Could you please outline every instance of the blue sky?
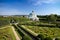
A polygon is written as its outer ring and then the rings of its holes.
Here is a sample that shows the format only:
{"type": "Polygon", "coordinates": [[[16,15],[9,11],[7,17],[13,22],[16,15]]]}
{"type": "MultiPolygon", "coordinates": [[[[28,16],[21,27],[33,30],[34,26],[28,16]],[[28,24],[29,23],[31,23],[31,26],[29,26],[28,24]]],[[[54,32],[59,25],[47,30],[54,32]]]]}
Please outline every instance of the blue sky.
{"type": "Polygon", "coordinates": [[[29,15],[27,14],[31,13],[32,10],[36,11],[35,12],[35,14],[40,15],[44,15],[55,14],[60,15],[60,0],[0,0],[0,15],[29,15]]]}

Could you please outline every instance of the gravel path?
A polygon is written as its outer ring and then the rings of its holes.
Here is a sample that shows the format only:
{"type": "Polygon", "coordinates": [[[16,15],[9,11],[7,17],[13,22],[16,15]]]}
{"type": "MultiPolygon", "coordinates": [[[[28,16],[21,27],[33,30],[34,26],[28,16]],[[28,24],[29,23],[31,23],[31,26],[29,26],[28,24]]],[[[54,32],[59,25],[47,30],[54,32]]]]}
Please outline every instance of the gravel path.
{"type": "Polygon", "coordinates": [[[17,34],[13,26],[12,25],[12,29],[14,34],[16,38],[16,40],[20,40],[20,39],[17,34]]]}

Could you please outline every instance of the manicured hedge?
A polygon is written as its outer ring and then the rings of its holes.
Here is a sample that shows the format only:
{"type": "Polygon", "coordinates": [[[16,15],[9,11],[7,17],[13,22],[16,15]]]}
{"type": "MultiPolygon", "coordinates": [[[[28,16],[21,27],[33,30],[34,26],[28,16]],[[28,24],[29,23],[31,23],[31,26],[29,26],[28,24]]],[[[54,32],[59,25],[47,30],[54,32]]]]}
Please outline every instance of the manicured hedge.
{"type": "Polygon", "coordinates": [[[55,38],[55,40],[60,40],[60,38],[55,38]]]}
{"type": "Polygon", "coordinates": [[[52,38],[51,37],[47,37],[43,40],[52,40],[52,38]]]}
{"type": "Polygon", "coordinates": [[[23,31],[24,30],[18,27],[18,26],[13,24],[13,25],[17,30],[18,28],[17,32],[21,35],[22,39],[23,40],[32,40],[32,38],[23,31]],[[21,30],[20,31],[20,29],[21,29],[21,30]]]}
{"type": "Polygon", "coordinates": [[[22,37],[22,40],[32,40],[32,38],[26,35],[22,37]]]}
{"type": "Polygon", "coordinates": [[[38,40],[44,40],[44,36],[41,34],[40,33],[37,37],[41,39],[38,40]]]}

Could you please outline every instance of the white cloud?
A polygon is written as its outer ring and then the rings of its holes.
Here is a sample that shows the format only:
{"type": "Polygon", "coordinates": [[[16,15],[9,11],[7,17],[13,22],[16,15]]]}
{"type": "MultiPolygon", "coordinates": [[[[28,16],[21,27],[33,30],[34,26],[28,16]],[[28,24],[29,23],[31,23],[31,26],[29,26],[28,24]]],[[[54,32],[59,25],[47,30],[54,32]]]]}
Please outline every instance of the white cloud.
{"type": "Polygon", "coordinates": [[[42,5],[44,2],[46,4],[55,3],[60,0],[30,0],[28,1],[32,2],[33,5],[42,5]]]}

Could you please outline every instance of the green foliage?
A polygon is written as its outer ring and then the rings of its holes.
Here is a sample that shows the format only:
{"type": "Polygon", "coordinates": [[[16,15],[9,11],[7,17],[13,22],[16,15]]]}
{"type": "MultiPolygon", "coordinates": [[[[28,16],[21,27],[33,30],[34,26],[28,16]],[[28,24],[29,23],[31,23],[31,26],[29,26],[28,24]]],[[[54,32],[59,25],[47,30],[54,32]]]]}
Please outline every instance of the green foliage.
{"type": "Polygon", "coordinates": [[[10,18],[10,23],[17,23],[17,20],[13,18],[11,20],[10,18]]]}
{"type": "Polygon", "coordinates": [[[12,26],[14,26],[17,32],[22,36],[24,36],[24,34],[20,31],[22,30],[19,30],[17,26],[13,24],[12,26]]]}
{"type": "Polygon", "coordinates": [[[23,40],[32,40],[32,38],[23,31],[24,30],[20,28],[20,26],[13,25],[17,30],[17,32],[21,35],[22,39],[23,40]]]}
{"type": "Polygon", "coordinates": [[[38,37],[42,40],[44,40],[44,36],[41,34],[39,34],[38,37]]]}
{"type": "Polygon", "coordinates": [[[30,21],[28,18],[24,17],[20,17],[19,19],[20,23],[22,20],[23,22],[26,21],[30,21]]]}
{"type": "Polygon", "coordinates": [[[52,40],[52,38],[51,37],[47,37],[43,40],[52,40]]]}
{"type": "Polygon", "coordinates": [[[9,18],[1,17],[0,18],[0,26],[7,25],[9,24],[9,18]]]}
{"type": "Polygon", "coordinates": [[[11,27],[6,26],[6,28],[3,28],[3,26],[0,30],[0,40],[16,40],[16,39],[11,27]]]}
{"type": "Polygon", "coordinates": [[[56,22],[57,18],[57,15],[56,14],[52,14],[50,15],[49,15],[47,19],[49,20],[47,21],[54,22],[52,23],[56,22]]]}
{"type": "Polygon", "coordinates": [[[32,40],[32,38],[26,35],[24,36],[23,36],[22,40],[32,40]]]}
{"type": "Polygon", "coordinates": [[[45,27],[33,26],[28,26],[26,25],[24,26],[38,34],[41,34],[45,36],[43,37],[48,37],[49,36],[53,38],[54,37],[60,36],[60,28],[57,28],[45,27]]]}
{"type": "Polygon", "coordinates": [[[60,40],[60,38],[55,38],[55,40],[60,40]]]}

